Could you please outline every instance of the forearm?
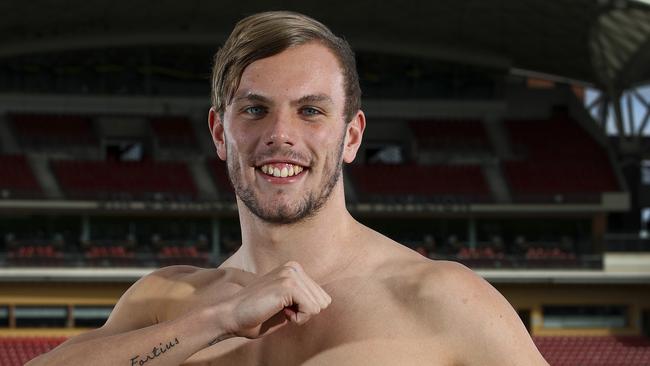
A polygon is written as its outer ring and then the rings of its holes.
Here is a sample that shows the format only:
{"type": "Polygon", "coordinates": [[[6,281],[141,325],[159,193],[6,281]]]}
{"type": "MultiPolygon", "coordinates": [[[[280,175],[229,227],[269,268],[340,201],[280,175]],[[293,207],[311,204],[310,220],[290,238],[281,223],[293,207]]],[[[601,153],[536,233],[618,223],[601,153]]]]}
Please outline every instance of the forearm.
{"type": "Polygon", "coordinates": [[[124,333],[62,346],[29,362],[26,366],[55,365],[94,365],[101,366],[106,365],[145,366],[179,365],[192,355],[205,347],[216,338],[228,338],[218,329],[206,329],[205,315],[196,313],[185,317],[136,330],[124,333]]]}

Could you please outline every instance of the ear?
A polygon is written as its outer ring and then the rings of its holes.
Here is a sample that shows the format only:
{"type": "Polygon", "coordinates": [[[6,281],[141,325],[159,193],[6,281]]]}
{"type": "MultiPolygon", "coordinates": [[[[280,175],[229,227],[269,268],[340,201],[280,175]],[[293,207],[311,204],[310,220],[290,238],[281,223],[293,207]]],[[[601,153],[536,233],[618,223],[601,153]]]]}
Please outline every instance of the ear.
{"type": "Polygon", "coordinates": [[[227,157],[226,152],[225,131],[223,123],[219,114],[214,107],[210,107],[208,119],[210,132],[217,151],[217,154],[221,160],[225,161],[227,157]]]}
{"type": "Polygon", "coordinates": [[[366,124],[366,120],[363,111],[359,110],[353,119],[350,121],[346,127],[346,132],[343,155],[343,161],[350,164],[355,158],[362,141],[363,134],[366,124]]]}

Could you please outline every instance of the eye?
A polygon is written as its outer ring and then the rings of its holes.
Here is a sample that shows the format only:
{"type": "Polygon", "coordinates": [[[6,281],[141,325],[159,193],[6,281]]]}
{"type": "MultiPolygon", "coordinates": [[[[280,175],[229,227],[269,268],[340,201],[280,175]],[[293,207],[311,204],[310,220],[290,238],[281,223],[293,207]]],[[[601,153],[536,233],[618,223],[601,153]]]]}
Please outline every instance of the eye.
{"type": "Polygon", "coordinates": [[[301,111],[303,115],[310,116],[314,116],[322,114],[318,109],[311,107],[303,107],[301,111]]]}
{"type": "Polygon", "coordinates": [[[266,108],[265,108],[261,106],[249,106],[251,107],[246,107],[243,111],[243,112],[252,116],[254,116],[258,117],[264,115],[266,112],[266,108]]]}

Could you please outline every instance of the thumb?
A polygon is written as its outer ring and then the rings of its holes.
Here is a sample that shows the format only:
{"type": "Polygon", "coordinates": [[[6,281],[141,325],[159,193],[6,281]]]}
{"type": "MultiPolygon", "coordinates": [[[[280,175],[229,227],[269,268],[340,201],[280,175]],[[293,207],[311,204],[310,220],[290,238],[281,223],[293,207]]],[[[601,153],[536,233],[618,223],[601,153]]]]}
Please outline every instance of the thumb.
{"type": "Polygon", "coordinates": [[[283,312],[285,316],[289,321],[298,325],[302,325],[303,324],[309,319],[308,315],[299,311],[298,310],[296,305],[292,305],[294,306],[283,308],[283,312]]]}

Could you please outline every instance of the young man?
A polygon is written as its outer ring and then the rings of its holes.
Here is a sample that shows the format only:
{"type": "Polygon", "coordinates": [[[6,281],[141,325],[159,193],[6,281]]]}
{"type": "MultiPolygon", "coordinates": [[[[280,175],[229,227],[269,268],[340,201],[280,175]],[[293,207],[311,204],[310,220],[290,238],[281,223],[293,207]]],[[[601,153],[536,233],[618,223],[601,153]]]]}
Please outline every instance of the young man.
{"type": "Polygon", "coordinates": [[[241,21],[217,54],[214,67],[212,107],[209,113],[209,125],[219,157],[226,162],[237,196],[242,233],[242,247],[216,270],[181,266],[165,267],[139,280],[123,295],[104,327],[70,339],[51,352],[32,361],[29,365],[506,365],[547,365],[512,308],[492,286],[459,263],[431,261],[357,222],[346,210],[341,172],[342,164],[352,162],[360,145],[366,122],[360,107],[360,92],[353,55],[348,44],[315,20],[299,14],[284,12],[256,14],[241,21]]]}

